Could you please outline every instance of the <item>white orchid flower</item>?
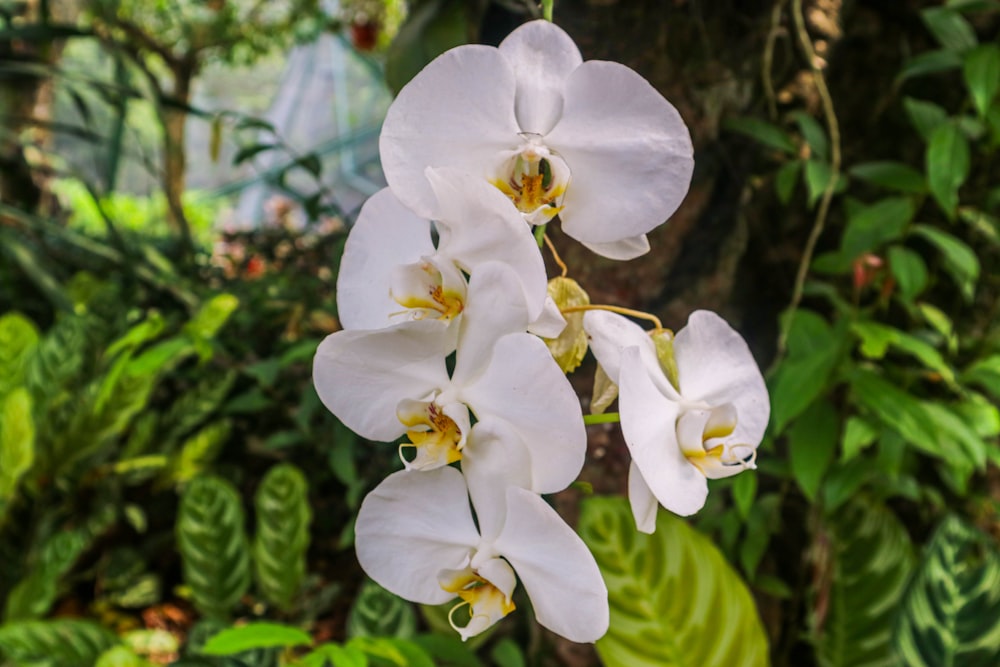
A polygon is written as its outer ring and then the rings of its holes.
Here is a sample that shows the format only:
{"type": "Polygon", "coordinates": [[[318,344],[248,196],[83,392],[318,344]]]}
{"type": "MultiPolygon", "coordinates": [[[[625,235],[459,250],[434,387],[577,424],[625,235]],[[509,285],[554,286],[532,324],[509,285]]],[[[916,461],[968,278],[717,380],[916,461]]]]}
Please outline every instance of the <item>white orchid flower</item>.
{"type": "Polygon", "coordinates": [[[518,577],[530,598],[538,623],[575,642],[594,642],[607,631],[609,620],[607,590],[592,555],[582,541],[538,495],[517,487],[508,487],[501,505],[482,506],[473,495],[477,515],[474,521],[465,481],[457,470],[447,467],[424,473],[401,471],[389,476],[364,499],[356,522],[356,549],[360,565],[371,578],[396,595],[421,604],[439,605],[459,597],[463,601],[453,609],[448,619],[464,640],[485,630],[515,609],[512,596],[518,577]],[[456,622],[463,616],[469,620],[462,626],[456,622]]]}
{"type": "Polygon", "coordinates": [[[693,149],[688,131],[677,110],[637,73],[621,64],[601,61],[584,62],[575,44],[563,30],[547,21],[532,21],[513,31],[498,48],[464,44],[437,57],[404,87],[387,113],[380,140],[381,161],[388,183],[398,197],[417,213],[431,218],[434,202],[433,188],[422,176],[426,165],[456,167],[492,182],[508,195],[531,224],[543,224],[559,214],[564,232],[600,254],[615,259],[632,259],[650,250],[645,234],[666,220],[676,210],[688,190],[693,168],[693,149]]]}
{"type": "Polygon", "coordinates": [[[707,479],[728,477],[754,466],[756,451],[769,420],[770,406],[765,383],[745,341],[719,316],[708,311],[696,311],[672,341],[674,377],[668,358],[666,372],[651,337],[640,327],[624,317],[604,311],[586,312],[583,323],[594,355],[611,380],[619,386],[619,408],[622,431],[632,457],[629,480],[629,496],[639,531],[654,532],[657,502],[678,515],[691,515],[703,507],[708,493],[707,479]]]}
{"type": "Polygon", "coordinates": [[[572,482],[582,467],[586,448],[586,434],[578,398],[541,339],[525,332],[529,319],[520,280],[507,265],[492,261],[478,267],[471,277],[463,317],[458,333],[454,370],[450,375],[445,362],[451,351],[448,339],[440,334],[443,323],[436,320],[410,321],[379,330],[344,330],[328,336],[319,347],[314,362],[314,382],[320,399],[344,424],[366,439],[391,442],[406,434],[410,440],[400,450],[416,450],[412,459],[403,458],[408,469],[433,469],[461,459],[474,468],[478,459],[499,462],[507,477],[497,484],[520,483],[538,493],[558,492],[572,482]],[[510,451],[502,457],[489,452],[499,441],[510,451]]]}
{"type": "MultiPolygon", "coordinates": [[[[456,324],[464,307],[467,286],[465,277],[486,261],[500,261],[511,267],[519,278],[532,322],[542,316],[546,304],[547,284],[544,263],[531,231],[501,193],[475,177],[450,169],[426,169],[425,177],[435,198],[430,217],[436,221],[437,245],[433,242],[431,222],[414,214],[401,204],[390,189],[383,189],[366,201],[345,245],[337,286],[337,300],[340,319],[345,329],[376,329],[407,320],[436,319],[456,324]]],[[[552,305],[539,325],[539,335],[552,336],[551,331],[565,326],[561,316],[551,314],[552,305]]]]}

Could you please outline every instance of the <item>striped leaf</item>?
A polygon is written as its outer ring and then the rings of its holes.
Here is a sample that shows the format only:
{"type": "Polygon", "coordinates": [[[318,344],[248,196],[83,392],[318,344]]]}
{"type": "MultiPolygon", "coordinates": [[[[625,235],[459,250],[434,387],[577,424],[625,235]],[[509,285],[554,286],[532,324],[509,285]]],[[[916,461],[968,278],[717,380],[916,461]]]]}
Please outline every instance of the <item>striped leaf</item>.
{"type": "Polygon", "coordinates": [[[286,611],[290,608],[303,583],[306,565],[305,558],[310,538],[308,529],[311,518],[311,511],[308,504],[308,485],[302,472],[292,464],[286,463],[272,467],[262,481],[255,497],[256,519],[256,532],[253,548],[254,570],[259,591],[266,600],[286,611]]]}
{"type": "Polygon", "coordinates": [[[816,609],[813,632],[817,635],[817,658],[821,667],[887,667],[899,664],[892,649],[892,631],[895,614],[914,566],[913,548],[906,530],[892,512],[883,506],[873,506],[855,501],[838,510],[828,527],[831,544],[830,576],[823,578],[830,583],[816,591],[816,609]]]}
{"type": "Polygon", "coordinates": [[[894,635],[896,650],[907,667],[994,667],[1000,663],[1000,554],[988,538],[955,517],[948,517],[939,527],[926,548],[921,565],[904,599],[894,635]]]}
{"type": "Polygon", "coordinates": [[[663,510],[658,513],[656,532],[652,535],[637,533],[628,502],[621,498],[591,497],[582,504],[578,531],[596,558],[608,588],[611,617],[609,632],[595,645],[606,667],[752,667],[768,665],[768,643],[754,603],[744,583],[709,539],[694,530],[681,519],[663,510]]]}
{"type": "Polygon", "coordinates": [[[0,626],[0,658],[4,657],[18,665],[44,665],[48,667],[92,667],[103,652],[118,641],[110,631],[92,622],[75,619],[57,619],[49,621],[30,621],[10,623],[0,626]]]}
{"type": "Polygon", "coordinates": [[[244,514],[239,494],[229,482],[213,476],[202,476],[192,480],[185,489],[181,499],[176,526],[178,546],[182,557],[184,581],[190,588],[193,601],[201,613],[210,618],[226,618],[250,586],[249,546],[244,528],[244,514]]]}

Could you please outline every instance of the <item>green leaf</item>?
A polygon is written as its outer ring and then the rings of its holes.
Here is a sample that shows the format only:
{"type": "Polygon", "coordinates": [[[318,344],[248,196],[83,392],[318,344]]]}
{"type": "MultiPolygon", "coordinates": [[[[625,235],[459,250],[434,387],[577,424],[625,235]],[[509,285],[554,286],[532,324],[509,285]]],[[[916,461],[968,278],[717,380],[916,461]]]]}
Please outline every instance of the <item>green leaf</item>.
{"type": "Polygon", "coordinates": [[[832,171],[831,166],[827,163],[822,161],[809,159],[805,164],[805,178],[808,206],[813,207],[819,200],[828,186],[832,175],[832,171]]]}
{"type": "Polygon", "coordinates": [[[931,134],[926,153],[926,168],[929,187],[932,195],[949,219],[954,219],[959,200],[958,191],[969,175],[971,157],[968,141],[956,124],[946,123],[936,127],[931,134]]]}
{"type": "Polygon", "coordinates": [[[505,638],[496,644],[490,655],[497,667],[526,667],[526,662],[523,653],[518,645],[510,638],[505,638]]]}
{"type": "Polygon", "coordinates": [[[915,169],[903,163],[890,161],[875,161],[857,164],[848,170],[851,177],[876,185],[909,194],[923,194],[927,188],[923,174],[915,169]]]}
{"type": "Polygon", "coordinates": [[[166,481],[170,484],[184,483],[204,472],[215,459],[229,438],[232,428],[232,423],[227,419],[222,419],[208,424],[186,439],[179,450],[170,460],[169,464],[164,472],[166,481]]]}
{"type": "Polygon", "coordinates": [[[780,167],[775,177],[775,188],[779,201],[783,204],[788,204],[791,199],[803,162],[800,160],[788,161],[780,167]]]}
{"type": "Polygon", "coordinates": [[[749,515],[753,502],[756,497],[758,484],[758,475],[752,471],[748,471],[735,477],[732,487],[732,495],[734,505],[742,518],[746,519],[749,515]]]}
{"type": "Polygon", "coordinates": [[[150,667],[150,663],[144,660],[126,646],[115,646],[101,653],[93,667],[150,667]]]}
{"type": "Polygon", "coordinates": [[[940,375],[942,379],[949,383],[954,383],[955,379],[954,372],[937,350],[923,340],[892,327],[875,322],[862,320],[852,323],[851,330],[860,338],[862,355],[870,359],[883,359],[890,346],[917,359],[927,368],[940,375]]]}
{"type": "Polygon", "coordinates": [[[226,618],[250,586],[249,546],[244,530],[244,515],[240,498],[236,490],[229,482],[215,476],[204,476],[193,479],[184,490],[179,507],[176,526],[177,543],[182,559],[184,581],[190,589],[194,603],[203,614],[211,618],[226,618]]]}
{"type": "Polygon", "coordinates": [[[894,658],[892,648],[892,628],[896,609],[903,595],[915,561],[909,537],[905,528],[892,512],[884,506],[854,500],[828,519],[831,547],[831,575],[821,578],[822,585],[829,585],[828,590],[815,591],[815,595],[828,597],[827,616],[813,618],[813,633],[816,638],[818,663],[824,667],[886,667],[899,664],[894,658]]]}
{"type": "Polygon", "coordinates": [[[1000,46],[994,43],[980,45],[965,55],[963,71],[966,83],[979,116],[984,118],[1000,87],[1000,46]]]}
{"type": "Polygon", "coordinates": [[[13,389],[25,383],[25,373],[29,360],[38,344],[39,335],[34,323],[18,313],[13,312],[0,316],[0,399],[13,389]]]}
{"type": "Polygon", "coordinates": [[[1000,353],[976,361],[963,371],[961,378],[964,383],[978,385],[991,394],[1000,402],[1000,353]]]}
{"type": "Polygon", "coordinates": [[[902,603],[893,638],[897,652],[908,667],[940,667],[944,665],[967,667],[992,667],[1000,663],[1000,556],[991,540],[955,517],[948,517],[938,528],[924,552],[920,566],[902,603]]]}
{"type": "Polygon", "coordinates": [[[958,12],[946,7],[933,7],[921,11],[921,18],[926,26],[941,46],[950,51],[961,54],[975,47],[978,43],[973,26],[958,12]]]}
{"type": "Polygon", "coordinates": [[[412,6],[407,17],[388,50],[385,63],[385,81],[396,95],[425,65],[450,48],[464,44],[468,41],[468,26],[472,21],[471,8],[462,0],[428,0],[412,6]]]}
{"type": "Polygon", "coordinates": [[[321,645],[301,659],[300,663],[302,667],[368,667],[367,657],[361,650],[355,647],[345,647],[331,643],[321,645]]]}
{"type": "Polygon", "coordinates": [[[435,664],[439,667],[483,667],[483,664],[469,645],[453,635],[423,634],[414,638],[413,642],[417,644],[435,660],[435,664]]]}
{"type": "Polygon", "coordinates": [[[958,68],[962,66],[962,58],[955,52],[945,49],[923,52],[912,58],[905,63],[897,78],[900,82],[908,79],[958,68]]]}
{"type": "Polygon", "coordinates": [[[889,267],[897,283],[901,296],[906,300],[911,300],[917,296],[926,288],[928,280],[928,272],[926,264],[919,254],[903,246],[891,246],[888,250],[889,267]]]}
{"type": "Polygon", "coordinates": [[[194,338],[200,340],[212,340],[239,305],[239,299],[231,294],[218,294],[200,308],[191,320],[184,327],[185,331],[194,338]]]}
{"type": "Polygon", "coordinates": [[[776,125],[762,119],[747,117],[725,119],[722,125],[725,129],[742,134],[770,147],[794,156],[798,152],[794,143],[786,131],[776,125]]]}
{"type": "Polygon", "coordinates": [[[841,252],[844,256],[854,258],[864,253],[877,250],[882,244],[901,238],[915,214],[915,206],[912,200],[906,197],[895,197],[880,200],[873,204],[859,207],[849,214],[846,228],[841,241],[841,252]]]}
{"type": "Polygon", "coordinates": [[[397,667],[435,667],[434,663],[430,656],[416,643],[406,640],[390,638],[357,637],[350,640],[345,647],[349,649],[358,649],[377,660],[382,659],[397,667]]]}
{"type": "Polygon", "coordinates": [[[0,626],[0,654],[19,665],[54,667],[89,667],[95,663],[100,655],[117,642],[115,636],[108,630],[92,622],[73,619],[58,619],[47,621],[29,621],[9,623],[0,626]]]}
{"type": "Polygon", "coordinates": [[[669,667],[675,665],[697,665],[701,667],[750,667],[769,664],[767,640],[752,598],[744,583],[707,538],[693,530],[681,519],[667,512],[659,512],[656,532],[652,536],[638,533],[627,501],[621,498],[591,497],[583,501],[578,528],[579,533],[594,555],[608,587],[611,619],[609,632],[596,643],[598,653],[606,667],[669,667]],[[706,641],[706,628],[711,628],[711,641],[706,641]]]}
{"type": "Polygon", "coordinates": [[[796,111],[790,114],[798,126],[801,133],[811,150],[811,152],[819,161],[824,162],[829,161],[829,143],[824,129],[812,116],[803,111],[796,111]]]}
{"type": "Polygon", "coordinates": [[[405,639],[412,638],[416,633],[416,614],[411,604],[386,590],[373,581],[367,579],[362,586],[352,606],[348,617],[347,632],[349,637],[367,636],[372,637],[384,636],[405,639]]]}
{"type": "Polygon", "coordinates": [[[79,530],[66,531],[53,534],[40,548],[36,558],[29,561],[30,566],[27,574],[11,591],[5,606],[4,617],[6,621],[35,619],[45,616],[63,589],[61,580],[71,569],[90,542],[87,535],[79,530]]]}
{"type": "Polygon", "coordinates": [[[22,387],[12,391],[4,397],[0,397],[0,509],[14,497],[21,479],[31,469],[35,459],[35,424],[32,415],[32,400],[28,390],[22,387]]]}
{"type": "Polygon", "coordinates": [[[299,628],[268,622],[252,622],[237,627],[227,628],[210,637],[200,651],[206,655],[231,655],[250,650],[263,648],[308,646],[312,644],[311,636],[299,628]]]}
{"type": "Polygon", "coordinates": [[[905,97],[903,101],[904,108],[913,126],[925,141],[929,141],[934,130],[948,121],[948,114],[943,108],[931,102],[905,97]]]}
{"type": "Polygon", "coordinates": [[[874,442],[878,434],[874,427],[867,421],[855,416],[850,416],[846,422],[841,443],[841,462],[845,463],[856,457],[860,452],[874,442]]]}
{"type": "Polygon", "coordinates": [[[793,424],[788,433],[790,461],[793,476],[802,491],[811,502],[816,499],[821,481],[834,456],[838,433],[838,416],[830,402],[818,402],[811,405],[793,424]]]}
{"type": "Polygon", "coordinates": [[[276,148],[278,144],[268,143],[258,143],[240,147],[234,156],[232,162],[234,166],[250,160],[262,152],[276,148]]]}
{"type": "Polygon", "coordinates": [[[842,327],[831,328],[821,316],[808,310],[800,309],[793,314],[788,339],[788,354],[768,380],[772,407],[771,426],[774,436],[779,435],[788,423],[805,409],[825,388],[830,374],[840,358],[844,333],[842,327]]]}
{"type": "Polygon", "coordinates": [[[254,572],[258,588],[265,599],[286,612],[290,609],[303,584],[306,567],[306,552],[310,543],[309,528],[311,513],[308,501],[308,484],[302,472],[289,462],[271,468],[262,481],[255,496],[256,530],[253,547],[254,572]]]}
{"type": "Polygon", "coordinates": [[[980,263],[975,253],[967,244],[950,234],[931,226],[919,224],[913,226],[912,232],[924,238],[937,248],[941,254],[945,270],[949,273],[960,289],[967,302],[972,303],[980,270],[980,263]]]}

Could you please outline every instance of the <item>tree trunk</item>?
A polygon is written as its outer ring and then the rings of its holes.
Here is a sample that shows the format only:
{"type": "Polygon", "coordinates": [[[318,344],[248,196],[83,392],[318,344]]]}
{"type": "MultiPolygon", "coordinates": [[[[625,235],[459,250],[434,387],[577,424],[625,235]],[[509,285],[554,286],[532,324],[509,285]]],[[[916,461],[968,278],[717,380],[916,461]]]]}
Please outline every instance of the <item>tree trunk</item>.
{"type": "Polygon", "coordinates": [[[183,209],[183,196],[185,189],[186,167],[186,151],[185,147],[187,112],[191,96],[191,85],[197,69],[191,60],[182,60],[172,69],[173,87],[168,100],[161,97],[160,106],[160,117],[164,133],[164,152],[163,187],[167,205],[168,222],[180,236],[183,254],[188,255],[195,249],[190,226],[183,209]]]}

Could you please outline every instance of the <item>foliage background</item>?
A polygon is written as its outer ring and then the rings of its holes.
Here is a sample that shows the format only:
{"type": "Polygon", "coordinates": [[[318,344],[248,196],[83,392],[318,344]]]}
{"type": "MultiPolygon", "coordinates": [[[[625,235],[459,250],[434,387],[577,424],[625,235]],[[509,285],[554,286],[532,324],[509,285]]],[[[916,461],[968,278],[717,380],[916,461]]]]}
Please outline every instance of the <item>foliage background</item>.
{"type": "MultiPolygon", "coordinates": [[[[280,54],[327,31],[340,31],[370,49],[363,27],[382,18],[372,58],[394,89],[444,48],[474,40],[493,44],[540,8],[516,1],[413,0],[401,25],[399,3],[354,2],[333,16],[309,2],[258,15],[252,3],[52,2],[0,4],[0,546],[0,664],[23,665],[651,665],[993,665],[1000,661],[1000,446],[1000,371],[997,149],[1000,144],[1000,4],[985,0],[934,2],[561,0],[554,15],[590,58],[622,61],[644,75],[676,105],[691,128],[698,165],[689,197],[673,219],[650,236],[654,252],[627,265],[596,258],[554,230],[554,243],[593,302],[616,302],[652,312],[677,329],[696,307],[717,310],[745,335],[769,380],[773,418],[755,472],[714,483],[708,506],[691,522],[661,513],[656,536],[636,535],[622,501],[628,457],[615,426],[590,426],[590,453],[580,484],[553,499],[594,551],[610,589],[613,631],[594,648],[569,644],[534,625],[527,600],[489,635],[463,646],[453,638],[442,610],[414,608],[366,581],[352,554],[352,520],[363,494],[398,464],[392,449],[359,441],[320,406],[308,376],[314,346],[338,326],[332,293],[348,215],[323,185],[323,162],[288,146],[253,110],[192,107],[190,91],[208,64],[226,67],[280,54]],[[250,232],[224,232],[218,224],[221,204],[184,191],[184,131],[195,120],[242,142],[236,162],[267,150],[289,150],[276,179],[309,224],[301,230],[285,214],[250,232]],[[122,151],[141,145],[157,195],[138,198],[115,166],[122,151]],[[88,142],[101,159],[80,170],[64,157],[67,136],[88,142]],[[104,70],[80,68],[68,46],[103,53],[104,70]],[[56,124],[58,105],[77,109],[77,125],[56,124]]],[[[590,395],[592,360],[572,376],[582,396],[590,395]]]]}

